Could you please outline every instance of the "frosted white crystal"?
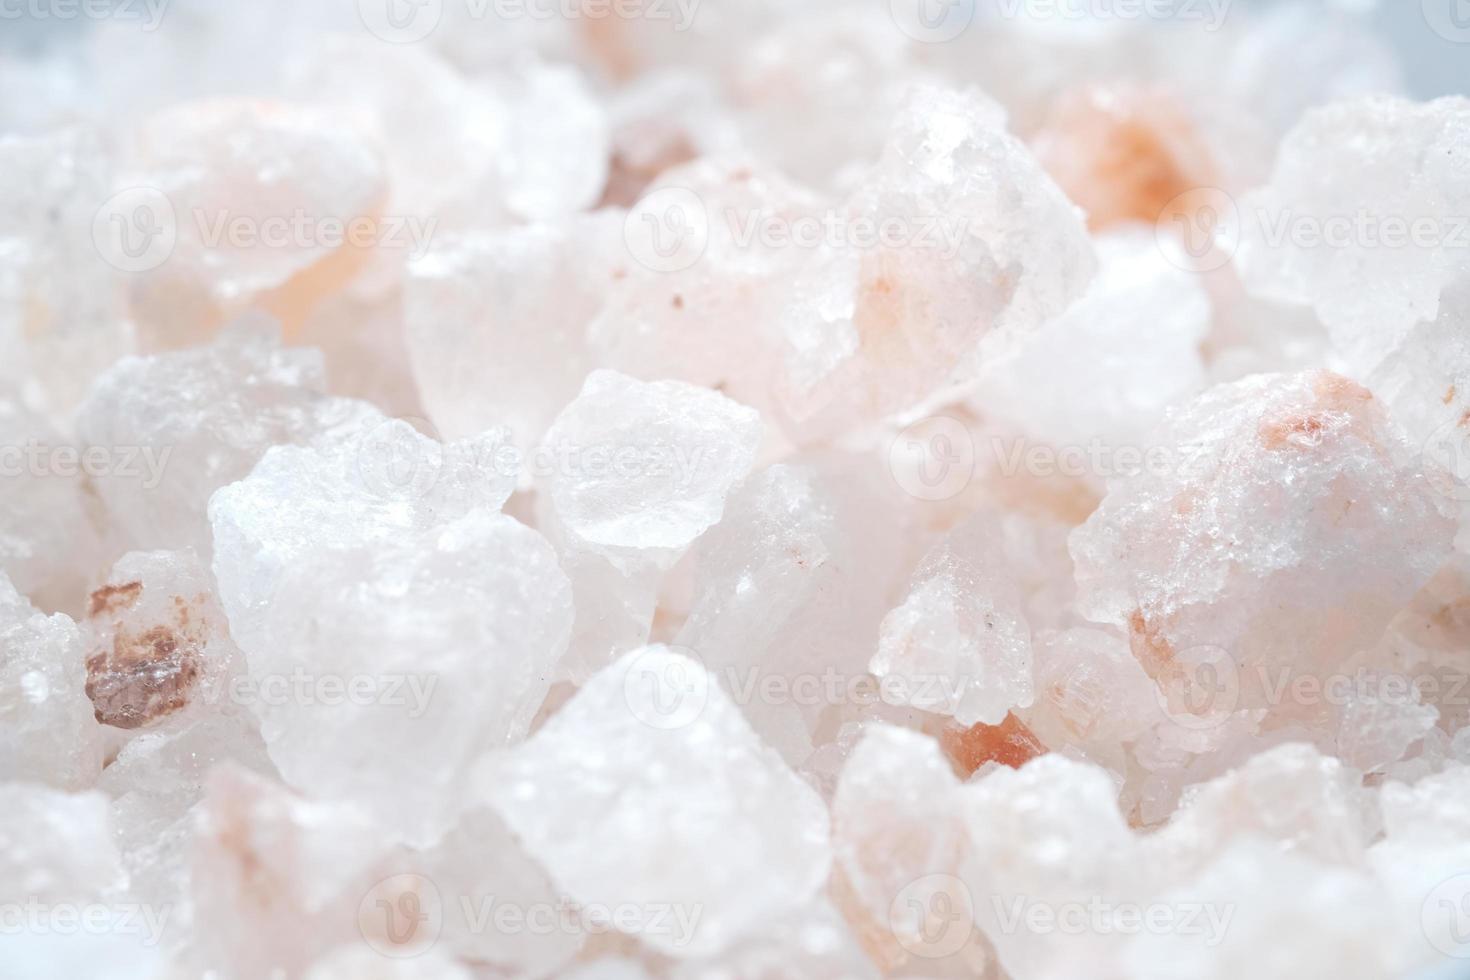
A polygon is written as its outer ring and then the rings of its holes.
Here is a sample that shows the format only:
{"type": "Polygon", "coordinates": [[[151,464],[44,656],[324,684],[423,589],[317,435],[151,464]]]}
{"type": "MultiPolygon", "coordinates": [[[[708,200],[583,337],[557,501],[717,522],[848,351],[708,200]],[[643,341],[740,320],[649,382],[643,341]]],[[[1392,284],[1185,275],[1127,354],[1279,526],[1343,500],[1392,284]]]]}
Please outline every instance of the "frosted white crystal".
{"type": "Polygon", "coordinates": [[[740,692],[742,706],[755,729],[793,765],[801,765],[818,745],[813,736],[835,708],[854,708],[865,690],[872,701],[879,700],[868,670],[882,616],[902,586],[904,573],[916,560],[915,537],[890,478],[864,459],[836,456],[772,466],[753,474],[732,494],[725,516],[693,549],[695,572],[691,607],[676,642],[695,650],[731,692],[740,692]],[[775,697],[759,696],[768,684],[774,685],[775,697]]]}
{"type": "Polygon", "coordinates": [[[29,900],[42,903],[96,901],[127,881],[113,840],[106,799],[99,792],[70,794],[37,784],[21,782],[0,782],[0,881],[0,896],[16,911],[29,900]]]}
{"type": "Polygon", "coordinates": [[[560,522],[585,548],[611,555],[677,553],[720,519],[729,490],[750,470],[763,433],[759,413],[717,393],[677,382],[642,382],[609,370],[591,373],[577,398],[563,410],[546,434],[541,449],[553,470],[545,483],[560,522]]]}
{"type": "MultiPolygon", "coordinates": [[[[265,776],[275,776],[255,719],[246,707],[223,707],[214,714],[185,726],[171,725],[141,734],[130,740],[104,770],[97,786],[111,797],[112,821],[128,875],[129,899],[163,908],[179,908],[188,894],[189,842],[193,832],[195,808],[201,800],[210,769],[229,762],[265,776]]],[[[178,945],[183,936],[171,933],[169,947],[178,945]]]]}
{"type": "Polygon", "coordinates": [[[866,247],[859,241],[819,247],[803,260],[780,320],[789,345],[787,406],[797,420],[809,419],[836,398],[865,414],[909,407],[959,372],[970,373],[981,338],[995,328],[1027,330],[1061,311],[1085,289],[1096,262],[1081,217],[1022,144],[1005,132],[1003,110],[977,92],[917,87],[897,117],[879,163],[838,213],[847,218],[861,216],[902,229],[899,242],[866,247]]]}
{"type": "Polygon", "coordinates": [[[1241,200],[1242,238],[1238,260],[1250,287],[1264,295],[1314,307],[1342,352],[1359,371],[1370,371],[1402,341],[1416,323],[1436,318],[1444,288],[1470,272],[1470,255],[1450,215],[1463,214],[1470,205],[1470,175],[1462,162],[1470,134],[1470,100],[1451,97],[1421,104],[1381,96],[1343,102],[1307,113],[1283,141],[1269,184],[1241,200]]]}
{"type": "Polygon", "coordinates": [[[961,725],[999,724],[1012,709],[1028,707],[1032,701],[1031,631],[1023,610],[1021,591],[1006,567],[999,523],[984,511],[966,521],[926,555],[915,571],[907,598],[884,618],[871,668],[876,677],[888,679],[884,696],[938,714],[953,716],[961,725]]]}
{"type": "Polygon", "coordinates": [[[1165,408],[1198,390],[1204,384],[1204,368],[1199,347],[1210,327],[1210,299],[1197,279],[1163,253],[1154,233],[1127,228],[1097,238],[1099,272],[1084,294],[1064,312],[1017,341],[1017,350],[986,365],[975,403],[982,412],[1009,420],[1027,434],[1058,447],[1086,448],[1096,443],[1140,449],[1165,408]]]}
{"type": "Polygon", "coordinates": [[[1114,939],[1099,930],[1035,931],[1013,916],[1033,906],[1054,910],[1096,903],[1112,906],[1139,901],[1148,894],[1150,869],[1139,863],[1138,840],[1118,810],[1116,788],[1103,770],[1049,753],[1017,770],[998,768],[965,790],[962,813],[970,832],[973,855],[961,876],[974,898],[975,920],[995,945],[1001,965],[1011,975],[1049,977],[1076,975],[1109,954],[1114,939]]]}
{"type": "Polygon", "coordinates": [[[0,568],[18,590],[46,608],[73,611],[86,586],[87,569],[97,560],[98,534],[86,495],[86,474],[82,467],[82,448],[62,437],[49,422],[11,397],[0,394],[0,445],[7,447],[6,474],[0,481],[0,568]]]}
{"type": "Polygon", "coordinates": [[[837,865],[852,893],[854,925],[873,938],[888,972],[900,965],[929,966],[928,960],[959,954],[977,968],[978,938],[947,935],[936,914],[959,909],[967,919],[947,925],[962,932],[974,931],[968,916],[971,899],[957,875],[970,846],[960,811],[960,784],[936,742],[921,734],[882,724],[869,728],[843,768],[832,804],[834,848],[837,865]],[[916,883],[933,881],[936,886],[920,894],[916,883]]]}
{"type": "Polygon", "coordinates": [[[273,970],[300,971],[319,955],[338,946],[382,937],[378,932],[360,933],[358,925],[384,921],[359,916],[359,908],[386,869],[386,844],[377,828],[354,807],[302,800],[273,781],[228,764],[210,773],[190,848],[194,947],[189,954],[200,969],[215,969],[233,976],[264,977],[273,970]]]}
{"type": "Polygon", "coordinates": [[[271,445],[307,443],[375,416],[370,405],[326,396],[323,361],[318,351],[281,348],[279,326],[249,317],[224,331],[213,344],[202,348],[122,359],[99,378],[79,412],[77,425],[82,444],[114,455],[119,463],[97,477],[96,484],[111,518],[130,542],[142,547],[192,548],[202,556],[210,553],[210,532],[206,512],[209,496],[218,488],[243,478],[271,445]]]}
{"type": "Polygon", "coordinates": [[[504,138],[506,108],[489,86],[476,86],[422,45],[385,45],[373,37],[345,34],[327,36],[287,68],[286,89],[297,97],[326,108],[352,123],[384,161],[390,188],[389,214],[428,215],[466,192],[467,186],[491,171],[504,138]]]}
{"type": "Polygon", "coordinates": [[[558,412],[576,396],[593,365],[585,333],[610,290],[613,241],[621,247],[622,221],[615,215],[599,212],[555,222],[436,237],[430,250],[409,267],[404,300],[407,345],[426,409],[441,432],[453,439],[475,434],[493,426],[508,426],[515,445],[526,454],[535,447],[558,412]]]}
{"type": "Polygon", "coordinates": [[[1424,941],[1393,922],[1376,881],[1361,871],[1325,866],[1248,837],[1225,852],[1197,880],[1158,895],[1149,906],[1172,910],[1182,918],[1182,909],[1197,910],[1195,929],[1142,930],[1129,939],[1120,966],[1126,975],[1163,978],[1209,977],[1221,980],[1246,974],[1283,980],[1323,968],[1331,975],[1365,980],[1399,974],[1414,962],[1413,954],[1424,941]]]}
{"type": "Polygon", "coordinates": [[[524,847],[499,816],[480,799],[474,798],[466,807],[455,827],[434,847],[416,857],[413,868],[434,884],[442,903],[442,930],[436,946],[469,961],[488,965],[508,975],[546,975],[566,967],[588,940],[588,926],[578,918],[576,906],[555,888],[545,869],[527,854],[524,847]],[[520,914],[517,920],[497,919],[505,914],[520,914]]]}
{"type": "Polygon", "coordinates": [[[657,906],[682,917],[693,926],[686,934],[673,919],[659,927],[648,917],[621,927],[661,953],[683,958],[715,954],[810,900],[826,876],[831,857],[826,810],[819,798],[754,734],[735,705],[696,661],[657,645],[630,653],[597,675],[522,746],[508,754],[495,770],[494,805],[531,854],[547,866],[554,880],[578,901],[632,906],[650,917],[657,906]]]}
{"type": "MultiPolygon", "coordinates": [[[[356,801],[392,829],[415,841],[431,841],[444,831],[461,792],[460,776],[478,753],[523,736],[549,687],[553,668],[565,648],[572,619],[571,589],[545,539],[507,516],[477,509],[447,524],[305,555],[282,572],[262,631],[241,639],[258,696],[252,699],[271,757],[287,783],[320,798],[356,801]]],[[[243,568],[262,557],[245,549],[228,555],[243,568]]],[[[238,598],[222,592],[233,622],[238,598]]]]}
{"type": "MultiPolygon", "coordinates": [[[[1250,704],[1278,670],[1320,676],[1376,640],[1396,611],[1434,574],[1447,553],[1454,524],[1441,512],[1419,462],[1367,390],[1327,371],[1285,376],[1257,376],[1212,389],[1171,413],[1154,437],[1174,454],[1171,468],[1112,481],[1106,500],[1071,539],[1084,615],[1129,628],[1135,655],[1155,679],[1168,678],[1211,652],[1235,679],[1242,706],[1250,704]],[[1352,556],[1374,554],[1372,566],[1361,566],[1352,556]]],[[[1228,711],[1235,705],[1216,703],[1205,708],[1228,711]]]]}
{"type": "Polygon", "coordinates": [[[162,288],[198,288],[216,305],[226,306],[285,283],[345,245],[341,233],[331,234],[327,225],[378,216],[386,190],[383,164],[357,129],[331,113],[288,104],[245,100],[220,100],[181,104],[152,115],[141,127],[124,187],[146,187],[166,198],[167,208],[160,212],[176,237],[162,265],[151,274],[162,288]]]}
{"type": "Polygon", "coordinates": [[[1028,726],[1043,743],[1057,750],[1065,748],[1117,772],[1126,769],[1124,743],[1132,743],[1164,718],[1159,691],[1132,654],[1125,638],[1097,629],[1075,628],[1066,630],[1038,632],[1033,641],[1036,698],[1030,709],[1021,713],[1028,726]]]}
{"type": "Polygon", "coordinates": [[[101,734],[85,691],[84,640],[74,621],[62,614],[47,616],[39,612],[0,573],[0,748],[0,779],[33,781],[67,789],[83,789],[93,784],[102,766],[101,734]]]}
{"type": "Polygon", "coordinates": [[[793,227],[821,213],[822,200],[777,172],[738,153],[666,167],[629,206],[625,219],[623,248],[606,305],[587,326],[587,339],[603,365],[644,378],[669,377],[722,390],[762,409],[771,399],[771,377],[779,368],[782,340],[774,328],[784,288],[805,253],[790,240],[793,227]]]}
{"type": "Polygon", "coordinates": [[[220,489],[209,502],[216,560],[215,573],[236,640],[248,653],[260,632],[270,599],[276,594],[282,577],[312,556],[432,530],[476,509],[498,510],[514,489],[514,467],[506,467],[499,451],[506,437],[496,430],[446,445],[419,433],[409,423],[368,413],[313,446],[274,446],[243,480],[220,489]]]}
{"type": "Polygon", "coordinates": [[[32,407],[47,406],[59,412],[69,412],[86,391],[87,384],[114,359],[130,351],[133,339],[122,276],[98,254],[92,235],[93,216],[108,197],[112,163],[101,133],[83,129],[61,129],[38,137],[0,136],[0,168],[8,175],[0,194],[0,353],[0,379],[22,391],[32,407]]]}
{"type": "Polygon", "coordinates": [[[1281,746],[1259,754],[1242,767],[1190,791],[1169,824],[1148,841],[1149,847],[1159,848],[1160,860],[1175,874],[1197,874],[1229,848],[1231,841],[1247,835],[1279,843],[1280,847],[1329,865],[1359,866],[1374,829],[1370,801],[1356,772],[1309,746],[1297,743],[1281,746]]]}

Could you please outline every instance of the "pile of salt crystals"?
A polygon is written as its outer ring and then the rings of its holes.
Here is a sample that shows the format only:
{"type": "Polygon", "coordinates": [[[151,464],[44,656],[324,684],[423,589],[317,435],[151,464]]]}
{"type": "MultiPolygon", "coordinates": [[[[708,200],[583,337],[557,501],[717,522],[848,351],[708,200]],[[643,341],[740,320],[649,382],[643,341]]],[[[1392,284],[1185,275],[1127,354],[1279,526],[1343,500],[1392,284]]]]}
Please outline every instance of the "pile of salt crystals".
{"type": "Polygon", "coordinates": [[[909,4],[758,0],[546,6],[178,3],[111,15],[27,54],[0,53],[0,870],[5,975],[110,980],[424,978],[1370,978],[1415,975],[1470,954],[1470,545],[1458,533],[1470,492],[1470,100],[1412,101],[1359,13],[1315,3],[1086,19],[1077,5],[953,4],[936,20],[909,4]]]}

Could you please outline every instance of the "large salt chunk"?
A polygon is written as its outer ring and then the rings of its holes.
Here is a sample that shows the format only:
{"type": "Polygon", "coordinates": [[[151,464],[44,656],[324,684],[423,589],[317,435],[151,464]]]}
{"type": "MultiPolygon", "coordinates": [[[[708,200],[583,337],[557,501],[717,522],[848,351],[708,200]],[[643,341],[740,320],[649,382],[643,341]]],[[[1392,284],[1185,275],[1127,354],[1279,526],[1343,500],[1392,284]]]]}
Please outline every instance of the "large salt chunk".
{"type": "MultiPolygon", "coordinates": [[[[571,588],[548,543],[537,533],[504,515],[479,509],[439,527],[306,555],[282,571],[262,631],[240,640],[247,654],[256,710],[271,757],[288,783],[320,798],[353,801],[370,810],[391,829],[416,842],[432,841],[444,832],[458,802],[464,769],[481,752],[516,740],[526,732],[549,687],[553,669],[564,650],[572,621],[571,588]]],[[[249,552],[220,559],[245,561],[247,574],[253,557],[249,552]]]]}
{"type": "Polygon", "coordinates": [[[832,805],[834,848],[837,865],[851,895],[848,913],[889,972],[901,966],[930,966],[929,960],[956,957],[978,968],[986,957],[969,917],[971,896],[957,876],[970,845],[960,814],[960,784],[938,744],[926,735],[879,723],[869,728],[843,767],[832,805]],[[944,922],[944,914],[953,911],[965,916],[962,922],[944,922]]]}
{"type": "Polygon", "coordinates": [[[101,734],[85,691],[84,640],[75,623],[63,614],[44,616],[0,573],[0,750],[0,779],[34,781],[68,789],[86,788],[94,782],[102,766],[101,734]]]}
{"type": "Polygon", "coordinates": [[[97,793],[70,794],[37,784],[7,781],[0,784],[0,899],[14,910],[26,902],[92,902],[122,885],[126,880],[113,838],[106,798],[97,793]]]}
{"type": "MultiPolygon", "coordinates": [[[[442,932],[436,945],[474,963],[485,964],[505,976],[546,976],[565,968],[586,942],[590,924],[578,916],[587,914],[557,890],[544,869],[526,853],[525,848],[494,810],[477,797],[483,781],[473,778],[476,788],[454,828],[432,848],[415,855],[414,870],[433,884],[443,908],[442,932]]],[[[604,921],[590,927],[605,930],[604,921]]]]}
{"type": "Polygon", "coordinates": [[[506,433],[496,430],[445,445],[420,433],[405,421],[383,418],[370,411],[350,425],[334,429],[310,446],[278,445],[268,450],[244,480],[219,489],[208,502],[215,552],[214,571],[235,639],[248,653],[258,640],[270,602],[277,592],[283,576],[315,555],[432,529],[477,509],[498,510],[515,488],[515,473],[501,455],[506,433]]]}
{"type": "Polygon", "coordinates": [[[1436,318],[1444,288],[1470,271],[1463,222],[1453,217],[1470,210],[1470,99],[1448,98],[1420,104],[1379,96],[1339,103],[1307,113],[1282,144],[1270,183],[1240,201],[1242,238],[1238,261],[1251,288],[1264,296],[1313,306],[1355,371],[1370,371],[1403,340],[1415,324],[1436,318]]]}
{"type": "Polygon", "coordinates": [[[1466,949],[1463,912],[1470,865],[1470,767],[1450,766],[1443,772],[1409,784],[1395,781],[1384,784],[1379,795],[1384,835],[1369,851],[1369,863],[1396,904],[1397,917],[1405,930],[1422,929],[1418,952],[1427,960],[1434,952],[1462,957],[1466,949]]]}
{"type": "Polygon", "coordinates": [[[599,276],[597,270],[610,266],[614,240],[621,242],[622,221],[609,212],[599,212],[548,224],[523,225],[437,237],[426,254],[409,265],[404,297],[406,341],[425,407],[440,431],[452,439],[475,434],[497,424],[509,427],[516,447],[526,454],[536,446],[558,412],[574,398],[594,364],[585,338],[588,324],[603,306],[612,281],[611,270],[599,276]]]}
{"type": "Polygon", "coordinates": [[[718,389],[760,407],[771,401],[771,379],[779,367],[781,347],[774,325],[784,287],[802,256],[801,232],[811,230],[822,203],[815,195],[772,170],[737,155],[730,158],[704,158],[666,169],[629,208],[624,223],[624,254],[614,268],[614,283],[604,308],[587,326],[587,336],[603,365],[643,378],[673,378],[718,389]]]}
{"type": "MultiPolygon", "coordinates": [[[[0,446],[5,446],[4,475],[0,480],[0,568],[17,589],[45,608],[75,612],[76,601],[85,591],[87,577],[97,558],[98,536],[86,490],[88,471],[98,469],[97,458],[84,455],[82,449],[61,436],[46,420],[6,394],[0,394],[0,446]]],[[[122,463],[124,450],[103,460],[105,470],[122,463]]]]}
{"type": "Polygon", "coordinates": [[[865,416],[911,407],[958,374],[970,373],[982,338],[996,328],[1027,330],[1058,313],[1083,292],[1094,271],[1095,259],[1081,216],[1021,143],[1005,132],[1000,108],[977,93],[919,86],[898,115],[881,160],[835,217],[838,232],[805,256],[779,316],[788,347],[784,401],[797,423],[842,405],[865,416]]]}
{"type": "Polygon", "coordinates": [[[1025,722],[1039,740],[1054,751],[1066,750],[1119,773],[1127,769],[1126,743],[1134,742],[1164,718],[1159,690],[1132,655],[1126,639],[1114,633],[1091,628],[1039,631],[1033,641],[1036,698],[1030,709],[1021,713],[1025,722]]]}
{"type": "Polygon", "coordinates": [[[1172,453],[1173,465],[1113,481],[1102,505],[1071,538],[1084,616],[1129,628],[1135,656],[1160,683],[1205,681],[1225,695],[1205,706],[1212,714],[1255,703],[1277,670],[1320,676],[1376,640],[1396,612],[1431,578],[1447,555],[1455,526],[1442,512],[1418,461],[1366,389],[1327,371],[1293,375],[1260,375],[1217,387],[1171,413],[1155,436],[1172,453]]]}
{"type": "Polygon", "coordinates": [[[858,708],[863,699],[878,700],[867,665],[877,642],[879,623],[902,587],[904,570],[914,565],[917,532],[907,518],[890,477],[865,459],[834,454],[775,465],[750,476],[732,495],[725,517],[692,549],[695,566],[693,603],[676,642],[695,650],[741,704],[755,729],[794,766],[801,766],[822,740],[818,735],[835,710],[858,708]]]}
{"type": "Polygon", "coordinates": [[[156,113],[143,123],[108,217],[134,224],[108,240],[109,261],[141,273],[133,293],[133,309],[146,336],[158,344],[177,345],[190,342],[206,327],[240,311],[256,298],[289,323],[297,323],[314,301],[334,290],[367,253],[354,243],[386,237],[388,226],[378,224],[387,191],[383,164],[359,130],[339,114],[292,104],[244,100],[222,100],[180,104],[156,113]]]}
{"type": "Polygon", "coordinates": [[[78,433],[88,451],[114,454],[117,464],[100,470],[94,481],[113,521],[129,541],[137,546],[177,549],[192,548],[202,556],[210,553],[210,530],[206,514],[209,497],[217,489],[244,477],[271,445],[300,444],[372,417],[369,405],[326,396],[322,356],[314,350],[281,348],[278,327],[266,320],[247,318],[228,328],[210,346],[121,360],[97,381],[77,416],[78,433]]]}
{"type": "Polygon", "coordinates": [[[662,646],[632,652],[596,676],[522,746],[507,754],[495,773],[494,805],[531,852],[576,901],[632,910],[617,925],[662,953],[678,957],[710,956],[808,903],[826,878],[831,858],[827,812],[820,799],[753,732],[736,706],[697,662],[662,646]]]}
{"type": "MultiPolygon", "coordinates": [[[[677,963],[670,972],[670,980],[798,980],[809,977],[834,977],[843,980],[877,980],[879,973],[859,942],[856,933],[829,901],[819,898],[806,907],[783,917],[766,932],[743,941],[735,948],[705,960],[687,960],[677,963]]],[[[589,974],[586,980],[610,980],[605,974],[589,974]]],[[[624,980],[640,980],[630,975],[624,980]]]]}
{"type": "MultiPolygon", "coordinates": [[[[391,935],[403,926],[373,906],[374,882],[385,876],[386,845],[379,830],[354,807],[302,800],[276,783],[235,766],[223,766],[210,774],[190,845],[193,940],[186,962],[195,969],[248,980],[297,974],[321,954],[346,943],[378,942],[392,951],[391,935]]],[[[417,923],[409,921],[409,933],[416,931],[417,923]]]]}
{"type": "Polygon", "coordinates": [[[1206,871],[1197,878],[1154,896],[1145,908],[1155,916],[1153,927],[1133,930],[1123,941],[1116,967],[1118,975],[1156,980],[1228,980],[1242,976],[1287,980],[1309,974],[1364,980],[1403,975],[1417,960],[1411,953],[1425,948],[1422,939],[1393,921],[1379,885],[1359,870],[1324,865],[1249,837],[1223,851],[1206,871]]]}
{"type": "Polygon", "coordinates": [[[1138,840],[1118,810],[1116,787],[1102,769],[1049,753],[1017,770],[998,768],[964,789],[963,810],[971,838],[972,856],[961,876],[974,898],[974,918],[994,943],[1002,965],[1010,976],[1059,977],[1086,975],[1112,951],[1116,939],[1101,929],[1033,929],[1036,914],[1059,916],[1100,905],[1107,909],[1143,899],[1150,891],[1150,870],[1139,862],[1138,840]]]}
{"type": "Polygon", "coordinates": [[[161,908],[176,908],[188,895],[188,843],[192,834],[194,810],[202,798],[210,770],[224,763],[233,763],[260,774],[274,777],[275,771],[267,755],[254,716],[243,706],[227,705],[208,716],[183,725],[170,725],[144,732],[127,742],[105,769],[97,785],[112,797],[112,816],[116,838],[129,876],[128,895],[134,901],[151,903],[161,908]]]}
{"type": "Polygon", "coordinates": [[[1007,421],[1026,434],[1058,448],[1084,449],[1098,444],[1116,451],[1109,459],[1137,468],[1142,462],[1116,459],[1120,447],[1138,450],[1167,407],[1198,390],[1205,381],[1200,346],[1210,328],[1210,299],[1198,279],[1170,260],[1153,233],[1129,228],[1098,237],[1099,273],[1082,297],[1060,314],[1017,341],[1014,348],[986,365],[973,404],[987,415],[1007,421]]]}
{"type": "Polygon", "coordinates": [[[656,560],[679,552],[720,519],[729,490],[749,472],[763,433],[759,413],[717,393],[679,382],[641,382],[610,370],[590,374],[579,396],[555,419],[540,448],[553,470],[545,482],[558,518],[569,533],[589,549],[612,556],[641,554],[656,560]]]}
{"type": "Polygon", "coordinates": [[[93,219],[108,197],[109,157],[98,134],[80,130],[61,130],[42,137],[0,137],[0,169],[7,175],[0,193],[0,363],[0,379],[25,386],[27,400],[59,412],[70,412],[98,372],[132,348],[132,334],[122,276],[99,255],[93,240],[93,219]]]}
{"type": "Polygon", "coordinates": [[[1291,851],[1324,863],[1353,867],[1360,864],[1372,832],[1370,800],[1356,771],[1304,744],[1292,743],[1259,754],[1240,768],[1190,790],[1170,823],[1146,841],[1160,866],[1182,877],[1200,873],[1235,839],[1246,835],[1277,842],[1283,851],[1291,851]]]}
{"type": "Polygon", "coordinates": [[[353,124],[384,159],[391,188],[390,213],[399,216],[428,216],[465,190],[466,183],[489,172],[502,143],[506,109],[493,92],[472,83],[422,45],[387,45],[367,36],[329,34],[285,70],[286,89],[297,98],[325,107],[353,124]]]}
{"type": "Polygon", "coordinates": [[[1025,708],[1033,702],[1031,631],[1024,613],[1021,591],[1007,568],[999,524],[993,515],[982,511],[951,532],[919,564],[905,600],[882,620],[877,653],[870,664],[873,674],[890,682],[885,687],[895,702],[950,716],[966,727],[979,723],[999,724],[1013,708],[1025,708]]]}
{"type": "Polygon", "coordinates": [[[1369,387],[1390,406],[1391,414],[1416,446],[1422,446],[1434,486],[1447,498],[1463,505],[1470,500],[1470,395],[1470,275],[1450,284],[1442,294],[1437,318],[1414,327],[1400,347],[1386,357],[1368,379],[1369,387]]]}

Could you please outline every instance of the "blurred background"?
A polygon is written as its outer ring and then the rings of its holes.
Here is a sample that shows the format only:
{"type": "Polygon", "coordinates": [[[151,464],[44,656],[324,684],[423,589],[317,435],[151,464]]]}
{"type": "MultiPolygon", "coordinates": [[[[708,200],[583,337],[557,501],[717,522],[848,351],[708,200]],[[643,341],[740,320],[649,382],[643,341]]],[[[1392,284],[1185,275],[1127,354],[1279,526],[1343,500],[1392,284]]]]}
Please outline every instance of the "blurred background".
{"type": "MultiPolygon", "coordinates": [[[[1361,11],[1401,57],[1410,91],[1419,98],[1430,98],[1448,94],[1470,94],[1470,0],[1317,0],[1323,7],[1361,11]]],[[[49,0],[6,0],[0,6],[0,50],[34,50],[55,39],[78,29],[78,21],[63,22],[55,18],[38,18],[26,11],[49,0]]],[[[1230,0],[1232,6],[1266,8],[1289,0],[1230,0]]],[[[332,3],[344,0],[307,0],[311,3],[332,3]]],[[[712,5],[728,0],[708,0],[712,5]]],[[[112,0],[126,5],[131,0],[112,0]]]]}

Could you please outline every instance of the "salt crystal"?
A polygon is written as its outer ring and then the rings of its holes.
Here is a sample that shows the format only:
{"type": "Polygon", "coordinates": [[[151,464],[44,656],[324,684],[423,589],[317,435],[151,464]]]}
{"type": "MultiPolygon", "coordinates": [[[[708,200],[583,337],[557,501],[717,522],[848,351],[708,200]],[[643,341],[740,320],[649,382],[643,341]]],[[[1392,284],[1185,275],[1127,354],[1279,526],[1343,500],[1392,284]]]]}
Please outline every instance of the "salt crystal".
{"type": "Polygon", "coordinates": [[[33,781],[71,790],[87,788],[95,781],[103,763],[101,735],[86,693],[85,642],[75,623],[63,614],[47,616],[37,611],[0,573],[0,746],[0,779],[33,781]]]}
{"type": "Polygon", "coordinates": [[[909,594],[881,623],[878,650],[870,665],[874,675],[887,680],[898,702],[952,717],[962,725],[997,724],[1014,708],[1025,708],[1032,703],[1031,631],[1022,608],[1021,591],[1006,569],[998,524],[990,515],[981,513],[954,531],[926,555],[915,572],[909,594]]]}
{"type": "Polygon", "coordinates": [[[576,901],[639,909],[635,924],[615,923],[661,953],[678,958],[714,955],[810,900],[826,876],[831,857],[825,806],[750,729],[736,706],[697,662],[669,649],[655,646],[630,653],[594,677],[523,746],[509,753],[495,773],[494,805],[531,852],[576,901]],[[656,907],[672,913],[660,926],[650,917],[656,907]],[[693,922],[689,932],[672,924],[693,922]]]}

